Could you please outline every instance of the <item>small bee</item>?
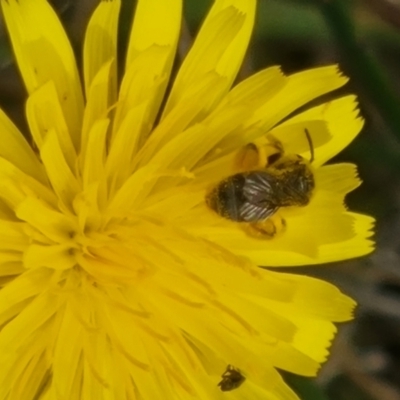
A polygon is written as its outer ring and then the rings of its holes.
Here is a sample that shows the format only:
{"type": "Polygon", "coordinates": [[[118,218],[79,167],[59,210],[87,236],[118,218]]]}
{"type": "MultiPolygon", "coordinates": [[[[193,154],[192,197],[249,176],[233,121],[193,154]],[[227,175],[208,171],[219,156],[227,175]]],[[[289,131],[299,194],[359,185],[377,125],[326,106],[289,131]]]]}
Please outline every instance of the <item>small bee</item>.
{"type": "Polygon", "coordinates": [[[221,391],[229,391],[233,390],[237,388],[245,381],[245,377],[243,376],[239,370],[231,365],[228,365],[226,371],[222,374],[222,378],[221,382],[218,383],[219,388],[220,386],[221,391]]]}
{"type": "Polygon", "coordinates": [[[237,173],[221,181],[208,195],[206,200],[209,207],[223,217],[233,221],[257,224],[273,216],[279,208],[291,206],[304,206],[308,204],[315,186],[314,176],[310,166],[314,158],[313,148],[309,131],[305,130],[306,136],[310,146],[311,157],[309,161],[299,155],[285,155],[280,151],[268,157],[268,165],[264,168],[237,173]]]}

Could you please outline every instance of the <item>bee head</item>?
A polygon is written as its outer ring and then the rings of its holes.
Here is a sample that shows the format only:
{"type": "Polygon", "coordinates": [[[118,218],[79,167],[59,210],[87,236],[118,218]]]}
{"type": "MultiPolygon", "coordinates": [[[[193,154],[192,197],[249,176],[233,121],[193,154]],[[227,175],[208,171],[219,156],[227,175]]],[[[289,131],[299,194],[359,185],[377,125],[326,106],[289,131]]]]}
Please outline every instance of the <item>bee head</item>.
{"type": "Polygon", "coordinates": [[[285,170],[282,182],[284,182],[285,186],[284,192],[286,192],[290,205],[304,206],[308,204],[310,200],[315,187],[314,175],[310,167],[309,161],[303,158],[297,163],[292,165],[285,170]]]}
{"type": "Polygon", "coordinates": [[[309,160],[306,159],[298,154],[284,155],[283,147],[276,152],[272,154],[268,157],[268,161],[267,165],[272,166],[277,169],[283,169],[291,165],[295,165],[306,164],[304,165],[312,164],[314,160],[314,148],[311,136],[308,130],[309,129],[305,129],[305,134],[309,147],[310,152],[310,156],[309,160]]]}
{"type": "Polygon", "coordinates": [[[274,169],[279,171],[280,170],[292,170],[297,168],[301,166],[309,166],[310,162],[303,157],[297,154],[290,154],[282,156],[281,156],[275,160],[271,166],[274,169]]]}

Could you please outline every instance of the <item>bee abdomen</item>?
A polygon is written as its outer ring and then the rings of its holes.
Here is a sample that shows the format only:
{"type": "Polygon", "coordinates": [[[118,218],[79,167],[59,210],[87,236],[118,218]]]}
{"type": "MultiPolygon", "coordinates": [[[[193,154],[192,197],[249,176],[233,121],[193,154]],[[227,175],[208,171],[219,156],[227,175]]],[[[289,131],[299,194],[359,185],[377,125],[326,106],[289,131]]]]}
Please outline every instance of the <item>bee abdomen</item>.
{"type": "Polygon", "coordinates": [[[245,182],[245,177],[241,174],[236,174],[220,182],[207,197],[207,202],[208,206],[222,216],[228,219],[239,222],[244,222],[240,211],[242,206],[246,200],[242,190],[245,182]]]}

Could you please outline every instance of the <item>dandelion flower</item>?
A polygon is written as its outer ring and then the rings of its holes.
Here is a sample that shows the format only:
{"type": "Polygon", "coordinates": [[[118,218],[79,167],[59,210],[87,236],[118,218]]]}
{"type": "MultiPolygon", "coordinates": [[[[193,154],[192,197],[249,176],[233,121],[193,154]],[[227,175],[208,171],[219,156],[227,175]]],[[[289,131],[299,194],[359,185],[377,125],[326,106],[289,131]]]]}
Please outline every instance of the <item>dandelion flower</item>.
{"type": "Polygon", "coordinates": [[[254,23],[256,0],[216,0],[163,103],[178,42],[183,0],[138,0],[120,88],[117,77],[117,31],[120,0],[101,1],[89,22],[84,43],[82,86],[71,46],[58,18],[45,0],[0,0],[5,22],[27,94],[26,115],[32,139],[32,147],[4,113],[0,113],[1,142],[0,147],[0,270],[2,289],[0,293],[0,400],[94,399],[297,399],[276,369],[313,377],[326,357],[336,329],[334,323],[351,319],[354,302],[328,283],[308,277],[258,268],[324,263],[363,255],[372,251],[371,234],[372,219],[346,210],[343,197],[360,183],[353,164],[323,165],[357,135],[363,125],[353,95],[319,105],[288,119],[299,107],[347,82],[334,65],[286,76],[277,68],[265,69],[233,87],[254,23]],[[310,132],[315,150],[314,170],[316,189],[308,206],[281,209],[287,225],[285,231],[269,240],[251,237],[239,224],[221,217],[206,205],[206,191],[225,177],[235,173],[237,155],[245,144],[274,137],[281,142],[285,153],[307,155],[310,151],[304,139],[304,128],[310,132]],[[244,381],[225,391],[221,379],[228,367],[244,376],[244,381]]]}

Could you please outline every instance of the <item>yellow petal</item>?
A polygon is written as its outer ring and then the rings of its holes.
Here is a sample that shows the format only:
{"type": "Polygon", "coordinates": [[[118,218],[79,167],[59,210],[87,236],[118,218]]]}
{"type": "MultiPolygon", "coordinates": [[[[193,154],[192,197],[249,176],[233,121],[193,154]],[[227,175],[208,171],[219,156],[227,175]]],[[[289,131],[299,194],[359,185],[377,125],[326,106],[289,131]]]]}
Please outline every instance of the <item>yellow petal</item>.
{"type": "Polygon", "coordinates": [[[154,45],[138,54],[137,56],[127,68],[122,81],[115,116],[113,130],[113,135],[119,129],[130,110],[141,105],[146,105],[147,114],[142,124],[140,131],[142,135],[139,139],[142,144],[150,132],[152,128],[154,120],[159,110],[159,106],[162,100],[167,82],[168,75],[165,70],[160,69],[159,60],[165,58],[170,53],[170,47],[154,45]]]}
{"type": "Polygon", "coordinates": [[[19,275],[25,271],[25,269],[21,260],[16,261],[15,259],[20,258],[15,254],[3,252],[2,253],[1,258],[0,277],[9,276],[14,276],[19,275]],[[13,261],[9,261],[9,259],[14,259],[13,261]]]}
{"type": "MultiPolygon", "coordinates": [[[[90,19],[86,32],[84,46],[84,78],[86,95],[88,95],[92,82],[94,78],[103,66],[103,65],[111,60],[117,60],[117,37],[118,19],[121,2],[118,0],[113,0],[109,1],[101,1],[90,19]]],[[[110,85],[112,92],[116,94],[117,88],[117,66],[114,62],[112,72],[110,75],[110,85]]]]}
{"type": "MultiPolygon", "coordinates": [[[[231,152],[237,153],[238,148],[263,136],[277,123],[286,116],[311,100],[344,84],[346,79],[340,76],[336,67],[324,67],[285,77],[280,76],[279,70],[272,68],[263,71],[247,79],[233,89],[215,112],[215,118],[220,118],[225,108],[232,107],[232,103],[246,103],[253,112],[246,117],[242,116],[241,122],[241,130],[228,132],[217,145],[214,155],[208,156],[198,172],[203,176],[208,171],[225,171],[225,176],[232,172],[232,163],[233,155],[223,158],[231,152]],[[205,162],[210,162],[209,167],[205,162]],[[251,105],[247,104],[252,100],[251,105]],[[307,86],[307,91],[303,88],[307,86]]],[[[332,113],[330,117],[324,117],[314,118],[315,114],[307,115],[307,119],[294,117],[271,131],[272,135],[281,141],[287,153],[301,154],[308,158],[310,153],[309,145],[305,135],[305,127],[309,130],[312,137],[317,160],[316,166],[321,164],[321,156],[330,146],[332,133],[337,133],[339,129],[329,124],[333,120],[340,121],[339,112],[344,112],[344,123],[348,122],[346,132],[353,131],[353,138],[360,128],[358,121],[354,121],[354,103],[347,100],[337,107],[332,106],[332,113]]]]}
{"type": "Polygon", "coordinates": [[[207,73],[213,71],[226,78],[226,85],[221,88],[215,88],[213,94],[214,98],[220,98],[227,93],[233,82],[242,63],[248,44],[253,27],[256,3],[254,0],[230,0],[226,1],[218,0],[210,11],[189,53],[183,63],[176,78],[163,114],[163,119],[186,95],[186,91],[207,73]]]}
{"type": "MultiPolygon", "coordinates": [[[[246,256],[258,265],[279,267],[292,266],[315,265],[344,260],[359,257],[371,253],[374,249],[374,242],[369,239],[372,235],[372,230],[374,223],[374,219],[368,216],[354,213],[346,213],[346,215],[352,219],[353,235],[349,238],[337,242],[325,244],[320,244],[318,248],[318,253],[313,256],[303,254],[299,251],[289,251],[282,248],[278,249],[274,246],[264,246],[263,250],[260,244],[250,243],[246,237],[236,234],[234,240],[225,240],[231,245],[237,247],[237,253],[246,256]],[[238,248],[240,243],[247,242],[242,248],[238,248]]],[[[220,234],[225,234],[232,237],[230,233],[226,232],[220,232],[220,234]]]]}
{"type": "Polygon", "coordinates": [[[314,260],[313,264],[332,262],[363,256],[372,252],[375,248],[375,244],[373,240],[369,239],[373,234],[373,228],[375,224],[374,218],[365,215],[354,213],[348,213],[354,220],[353,224],[354,234],[352,238],[340,243],[333,243],[321,246],[319,250],[319,255],[320,261],[314,260]]]}
{"type": "Polygon", "coordinates": [[[286,314],[291,321],[298,327],[298,330],[292,344],[295,348],[307,355],[319,363],[325,362],[329,354],[329,348],[337,331],[337,329],[333,323],[329,321],[312,318],[302,315],[299,316],[296,311],[286,314]]]}
{"type": "MultiPolygon", "coordinates": [[[[84,113],[81,140],[81,154],[86,154],[88,143],[90,139],[89,134],[97,120],[101,120],[107,118],[109,114],[113,109],[116,98],[116,94],[111,86],[113,81],[113,75],[115,60],[111,60],[102,66],[92,81],[87,96],[87,102],[84,113]]],[[[80,161],[82,162],[83,158],[81,157],[80,161]]]]}
{"type": "Polygon", "coordinates": [[[214,72],[206,74],[189,88],[186,92],[185,97],[178,107],[174,108],[155,128],[139,153],[135,159],[135,166],[141,166],[150,162],[155,153],[176,136],[191,126],[202,121],[207,116],[217,103],[218,99],[214,96],[215,92],[215,88],[221,88],[226,85],[226,78],[222,77],[214,72]]]}
{"type": "Polygon", "coordinates": [[[356,302],[349,297],[345,295],[335,286],[327,282],[304,275],[292,274],[286,274],[279,272],[280,278],[297,285],[297,289],[293,298],[291,306],[296,309],[299,314],[304,314],[319,319],[336,322],[342,322],[347,321],[352,318],[356,302]]]}
{"type": "MultiPolygon", "coordinates": [[[[84,334],[83,339],[85,360],[84,363],[82,393],[82,398],[94,398],[98,397],[113,385],[113,396],[116,400],[120,392],[123,398],[126,393],[122,394],[122,388],[117,388],[114,391],[114,385],[124,383],[121,375],[121,371],[115,371],[114,364],[116,349],[112,349],[108,344],[109,336],[104,332],[94,335],[84,334]],[[119,383],[117,378],[118,374],[120,378],[119,383]]],[[[75,378],[76,383],[79,385],[79,378],[75,378]]]]}
{"type": "Polygon", "coordinates": [[[278,273],[278,276],[283,279],[296,284],[297,288],[295,295],[290,302],[280,302],[250,295],[252,299],[259,304],[263,304],[273,310],[279,315],[285,316],[297,329],[295,334],[290,344],[319,363],[325,361],[328,352],[327,350],[333,337],[336,332],[336,328],[331,321],[346,321],[352,318],[355,305],[354,301],[341,293],[336,287],[326,282],[316,279],[299,275],[278,273]]]}
{"type": "Polygon", "coordinates": [[[18,349],[21,353],[20,357],[15,358],[3,355],[2,364],[5,370],[0,379],[0,396],[18,399],[19,398],[27,398],[37,392],[38,388],[35,384],[40,385],[37,379],[43,378],[48,369],[48,362],[45,361],[44,352],[44,347],[42,341],[31,343],[31,346],[18,349]],[[23,385],[19,385],[18,382],[23,382],[23,385]],[[35,371],[35,367],[40,370],[35,371]]]}
{"type": "Polygon", "coordinates": [[[330,66],[316,68],[301,72],[288,76],[288,83],[278,94],[270,100],[274,103],[267,102],[254,113],[253,120],[247,123],[254,123],[260,120],[259,125],[269,129],[288,115],[300,107],[317,98],[344,85],[349,80],[342,75],[337,66],[330,66]]]}
{"type": "MultiPolygon", "coordinates": [[[[373,219],[363,215],[346,212],[342,209],[333,208],[331,213],[326,215],[319,213],[315,214],[317,218],[322,218],[325,223],[317,224],[316,218],[311,218],[311,221],[305,222],[299,216],[296,220],[293,214],[287,217],[287,231],[271,239],[260,239],[251,237],[241,228],[240,224],[226,220],[202,209],[203,206],[199,206],[188,213],[183,223],[188,225],[188,229],[192,232],[218,244],[226,248],[235,249],[235,253],[246,257],[257,265],[264,266],[291,266],[312,265],[358,257],[370,253],[373,249],[373,242],[368,238],[372,235],[373,219]],[[328,232],[332,224],[333,229],[332,233],[327,232],[323,233],[324,229],[328,232]],[[306,236],[305,227],[311,227],[306,236]],[[315,237],[313,241],[309,240],[308,236],[315,237]],[[324,239],[329,239],[328,243],[324,243],[324,239]],[[202,221],[201,226],[197,221],[202,221]],[[313,231],[315,225],[316,232],[313,231]],[[193,222],[189,223],[190,218],[193,222]]],[[[304,210],[299,213],[308,214],[304,210]]]]}
{"type": "Polygon", "coordinates": [[[252,111],[242,105],[236,105],[228,108],[216,118],[211,118],[193,126],[178,135],[164,146],[153,158],[152,162],[165,168],[171,168],[179,169],[183,167],[190,171],[198,162],[208,155],[222,139],[230,134],[238,133],[241,128],[241,122],[249,117],[252,111]]]}
{"type": "MultiPolygon", "coordinates": [[[[288,120],[281,124],[278,129],[282,128],[286,130],[290,130],[295,126],[303,132],[303,140],[304,138],[304,129],[309,127],[311,122],[310,133],[313,139],[315,158],[313,165],[318,166],[323,164],[333,157],[351,143],[363,127],[364,121],[359,115],[358,104],[355,96],[349,95],[323,104],[319,106],[311,108],[288,120]],[[320,144],[315,142],[314,138],[318,138],[322,136],[326,136],[326,131],[330,132],[330,140],[325,140],[320,144]],[[325,126],[313,129],[312,124],[319,120],[325,126]]],[[[287,138],[284,144],[284,148],[288,153],[292,152],[303,153],[296,147],[298,143],[287,138]]],[[[282,132],[278,138],[283,138],[282,132]]],[[[307,148],[303,150],[307,153],[307,148]]]]}
{"type": "Polygon", "coordinates": [[[74,173],[68,165],[62,152],[62,149],[57,136],[54,130],[51,130],[47,135],[41,149],[41,157],[53,189],[60,199],[62,205],[66,207],[67,210],[71,209],[73,200],[81,188],[81,187],[74,173]]]}
{"type": "Polygon", "coordinates": [[[82,156],[82,175],[84,187],[88,187],[90,184],[104,180],[104,176],[106,148],[106,136],[110,120],[106,119],[98,119],[89,132],[87,146],[85,146],[86,151],[82,156]]]}
{"type": "Polygon", "coordinates": [[[25,224],[18,222],[14,222],[10,221],[0,220],[0,249],[8,251],[23,251],[27,246],[29,241],[28,237],[24,234],[24,228],[25,224]]]}
{"type": "Polygon", "coordinates": [[[320,149],[328,143],[332,142],[332,135],[325,120],[319,119],[312,119],[312,118],[305,120],[297,119],[304,113],[289,119],[271,130],[269,134],[275,139],[279,141],[287,154],[298,154],[311,161],[311,152],[314,151],[314,160],[311,162],[314,167],[321,165],[320,160],[320,149]],[[308,140],[306,133],[306,130],[309,134],[311,139],[311,146],[308,140]]]}
{"type": "Polygon", "coordinates": [[[20,170],[13,164],[4,159],[0,158],[0,184],[1,188],[0,193],[0,197],[3,198],[5,203],[13,210],[28,196],[35,197],[44,201],[53,206],[57,205],[57,199],[52,190],[48,185],[48,181],[45,185],[20,170]]]}
{"type": "Polygon", "coordinates": [[[28,269],[34,269],[42,267],[47,267],[57,271],[68,270],[76,265],[76,260],[71,251],[71,244],[42,245],[32,244],[28,248],[24,255],[24,266],[28,269]]]}
{"type": "MultiPolygon", "coordinates": [[[[99,181],[101,182],[96,181],[90,184],[86,182],[86,186],[75,198],[73,202],[73,207],[74,211],[77,216],[80,232],[97,232],[102,229],[102,223],[105,217],[100,213],[105,208],[107,200],[107,188],[105,180],[105,176],[99,181]]],[[[92,171],[87,175],[89,179],[95,177],[98,172],[92,171]]],[[[89,162],[89,169],[95,166],[89,162]]]]}
{"type": "Polygon", "coordinates": [[[67,306],[61,316],[61,321],[57,329],[58,333],[55,343],[53,359],[53,381],[51,387],[51,391],[54,397],[57,397],[57,393],[61,393],[67,398],[80,398],[80,393],[76,390],[81,388],[82,370],[82,366],[83,328],[71,311],[71,307],[67,306]]]}
{"type": "Polygon", "coordinates": [[[105,167],[108,181],[108,192],[110,197],[113,197],[115,193],[132,173],[134,156],[139,147],[140,139],[142,137],[143,129],[147,115],[147,105],[142,103],[130,110],[124,119],[119,129],[115,132],[114,139],[110,146],[105,167]]]}
{"type": "Polygon", "coordinates": [[[9,220],[15,220],[15,214],[11,207],[2,199],[0,199],[0,219],[9,220]]]}
{"type": "Polygon", "coordinates": [[[246,106],[246,111],[252,111],[241,115],[238,119],[238,129],[226,132],[225,136],[221,138],[219,143],[215,147],[204,159],[205,160],[198,166],[205,165],[215,159],[219,159],[232,150],[227,144],[234,142],[239,146],[235,150],[236,154],[238,148],[261,137],[265,136],[266,132],[264,129],[260,129],[254,121],[254,112],[272,99],[284,89],[289,80],[288,77],[284,76],[279,67],[272,67],[261,71],[253,75],[237,85],[230,91],[204,122],[205,123],[215,119],[223,118],[224,114],[229,112],[233,107],[246,106]]]}
{"type": "Polygon", "coordinates": [[[270,67],[252,75],[232,88],[218,107],[214,110],[215,116],[224,109],[234,105],[245,104],[251,108],[256,109],[272,98],[276,93],[284,88],[288,81],[288,78],[284,75],[279,67],[270,67]]]}
{"type": "Polygon", "coordinates": [[[37,229],[51,240],[57,243],[62,243],[71,240],[77,232],[77,227],[76,222],[72,216],[68,216],[51,208],[43,202],[35,198],[28,197],[16,208],[16,215],[22,220],[29,223],[33,227],[37,229]]]}
{"type": "Polygon", "coordinates": [[[286,371],[304,376],[316,376],[317,372],[320,367],[320,363],[310,357],[307,353],[303,353],[290,343],[278,342],[274,347],[269,357],[270,357],[271,362],[275,367],[286,371]]]}
{"type": "Polygon", "coordinates": [[[157,165],[152,165],[141,168],[130,176],[120,188],[116,192],[114,197],[110,200],[109,211],[115,212],[119,215],[131,212],[136,207],[140,207],[147,194],[152,181],[156,180],[158,176],[157,172],[159,168],[157,165]],[[140,187],[140,192],[136,189],[140,187]]]}
{"type": "Polygon", "coordinates": [[[22,171],[43,183],[47,181],[44,173],[43,168],[31,147],[17,128],[1,109],[0,111],[0,128],[2,140],[2,144],[0,147],[0,156],[4,158],[22,171]]]}
{"type": "Polygon", "coordinates": [[[38,313],[37,307],[40,308],[39,303],[48,302],[44,299],[49,296],[45,291],[53,273],[49,269],[41,268],[42,269],[29,271],[18,277],[3,289],[1,295],[0,320],[2,323],[7,322],[3,319],[8,316],[7,321],[16,314],[20,315],[3,328],[0,340],[0,347],[3,355],[6,349],[10,350],[12,349],[16,350],[20,346],[26,344],[25,340],[16,341],[12,338],[20,337],[21,339],[29,337],[32,332],[46,320],[47,320],[58,306],[59,301],[54,301],[54,294],[53,299],[52,306],[46,307],[47,312],[38,313]],[[9,313],[19,304],[29,299],[29,305],[22,310],[18,310],[14,315],[9,313]],[[39,296],[39,301],[31,300],[32,296],[39,296]],[[28,324],[24,328],[23,324],[24,322],[28,324]]]}
{"type": "Polygon", "coordinates": [[[292,251],[299,251],[300,253],[307,254],[313,257],[317,256],[317,249],[319,245],[343,241],[351,238],[354,234],[353,226],[354,220],[346,211],[344,204],[344,196],[349,192],[355,189],[360,184],[355,166],[351,164],[335,164],[318,168],[314,173],[316,185],[316,189],[309,204],[305,207],[295,207],[283,208],[278,212],[286,222],[287,228],[281,239],[277,237],[273,239],[278,248],[282,238],[288,246],[290,241],[292,251]],[[309,228],[305,236],[305,227],[309,228]]]}
{"type": "Polygon", "coordinates": [[[36,270],[27,271],[22,275],[16,278],[1,290],[0,295],[0,323],[3,324],[18,314],[24,308],[26,300],[30,301],[32,297],[42,292],[47,286],[51,278],[53,271],[46,269],[42,269],[36,270]],[[19,305],[23,306],[20,308],[16,307],[19,305]]]}
{"type": "MultiPolygon", "coordinates": [[[[285,86],[285,80],[282,76],[279,69],[274,68],[264,71],[255,77],[234,88],[218,108],[207,118],[175,136],[158,151],[151,161],[163,167],[178,170],[183,168],[189,171],[198,166],[200,170],[196,170],[196,177],[203,179],[212,177],[217,180],[219,176],[232,174],[232,170],[234,155],[230,154],[227,158],[220,156],[225,154],[225,149],[229,149],[236,154],[238,149],[246,143],[246,137],[252,140],[267,133],[253,125],[249,125],[249,121],[253,120],[254,110],[252,106],[259,105],[260,100],[273,98],[273,94],[285,86]],[[262,84],[270,84],[270,87],[261,94],[262,84]],[[231,143],[236,143],[235,147],[231,148],[231,143]]],[[[178,182],[166,182],[163,187],[169,184],[174,186],[178,182]]],[[[143,148],[143,152],[148,149],[143,148]]]]}
{"type": "Polygon", "coordinates": [[[53,81],[49,81],[31,94],[28,98],[26,109],[26,114],[32,135],[37,147],[40,150],[48,132],[53,130],[57,135],[64,156],[70,168],[76,167],[76,153],[62,110],[53,81]]]}
{"type": "Polygon", "coordinates": [[[182,7],[182,0],[173,0],[166,2],[160,2],[156,0],[140,0],[137,5],[134,22],[129,41],[125,75],[122,81],[119,99],[115,118],[114,131],[118,130],[123,120],[131,109],[143,103],[147,103],[148,113],[143,126],[143,135],[147,135],[150,131],[164,95],[174,59],[179,36],[182,7]]]}
{"type": "Polygon", "coordinates": [[[317,196],[319,191],[326,193],[331,192],[330,197],[341,195],[343,196],[357,188],[361,182],[359,178],[356,165],[348,163],[338,163],[336,164],[326,165],[315,170],[314,173],[317,190],[317,196]]]}
{"type": "Polygon", "coordinates": [[[33,2],[29,0],[2,0],[1,4],[5,21],[8,29],[18,65],[29,94],[48,81],[53,81],[56,88],[59,100],[75,146],[78,147],[83,107],[83,99],[79,76],[72,48],[59,20],[46,0],[37,0],[33,2]]]}
{"type": "Polygon", "coordinates": [[[257,399],[280,400],[300,400],[296,393],[290,388],[274,368],[269,374],[264,374],[256,379],[252,379],[253,377],[246,379],[246,384],[239,388],[241,389],[237,395],[237,400],[257,399]],[[265,382],[272,382],[266,386],[265,382]]]}
{"type": "Polygon", "coordinates": [[[182,4],[182,0],[173,0],[166,2],[161,2],[157,0],[139,0],[137,4],[134,21],[130,36],[126,64],[126,69],[130,65],[139,54],[147,49],[156,45],[162,47],[170,47],[170,52],[167,56],[160,59],[160,61],[163,66],[160,70],[166,72],[171,68],[179,36],[181,22],[182,4]]]}
{"type": "Polygon", "coordinates": [[[217,15],[224,10],[230,7],[235,8],[240,14],[244,15],[244,22],[240,31],[233,41],[226,50],[219,61],[216,68],[217,72],[224,76],[228,77],[232,84],[241,65],[253,30],[257,2],[253,0],[217,0],[211,9],[199,33],[199,37],[201,35],[207,36],[210,32],[208,32],[207,22],[208,18],[212,19],[214,15],[217,15]]]}

